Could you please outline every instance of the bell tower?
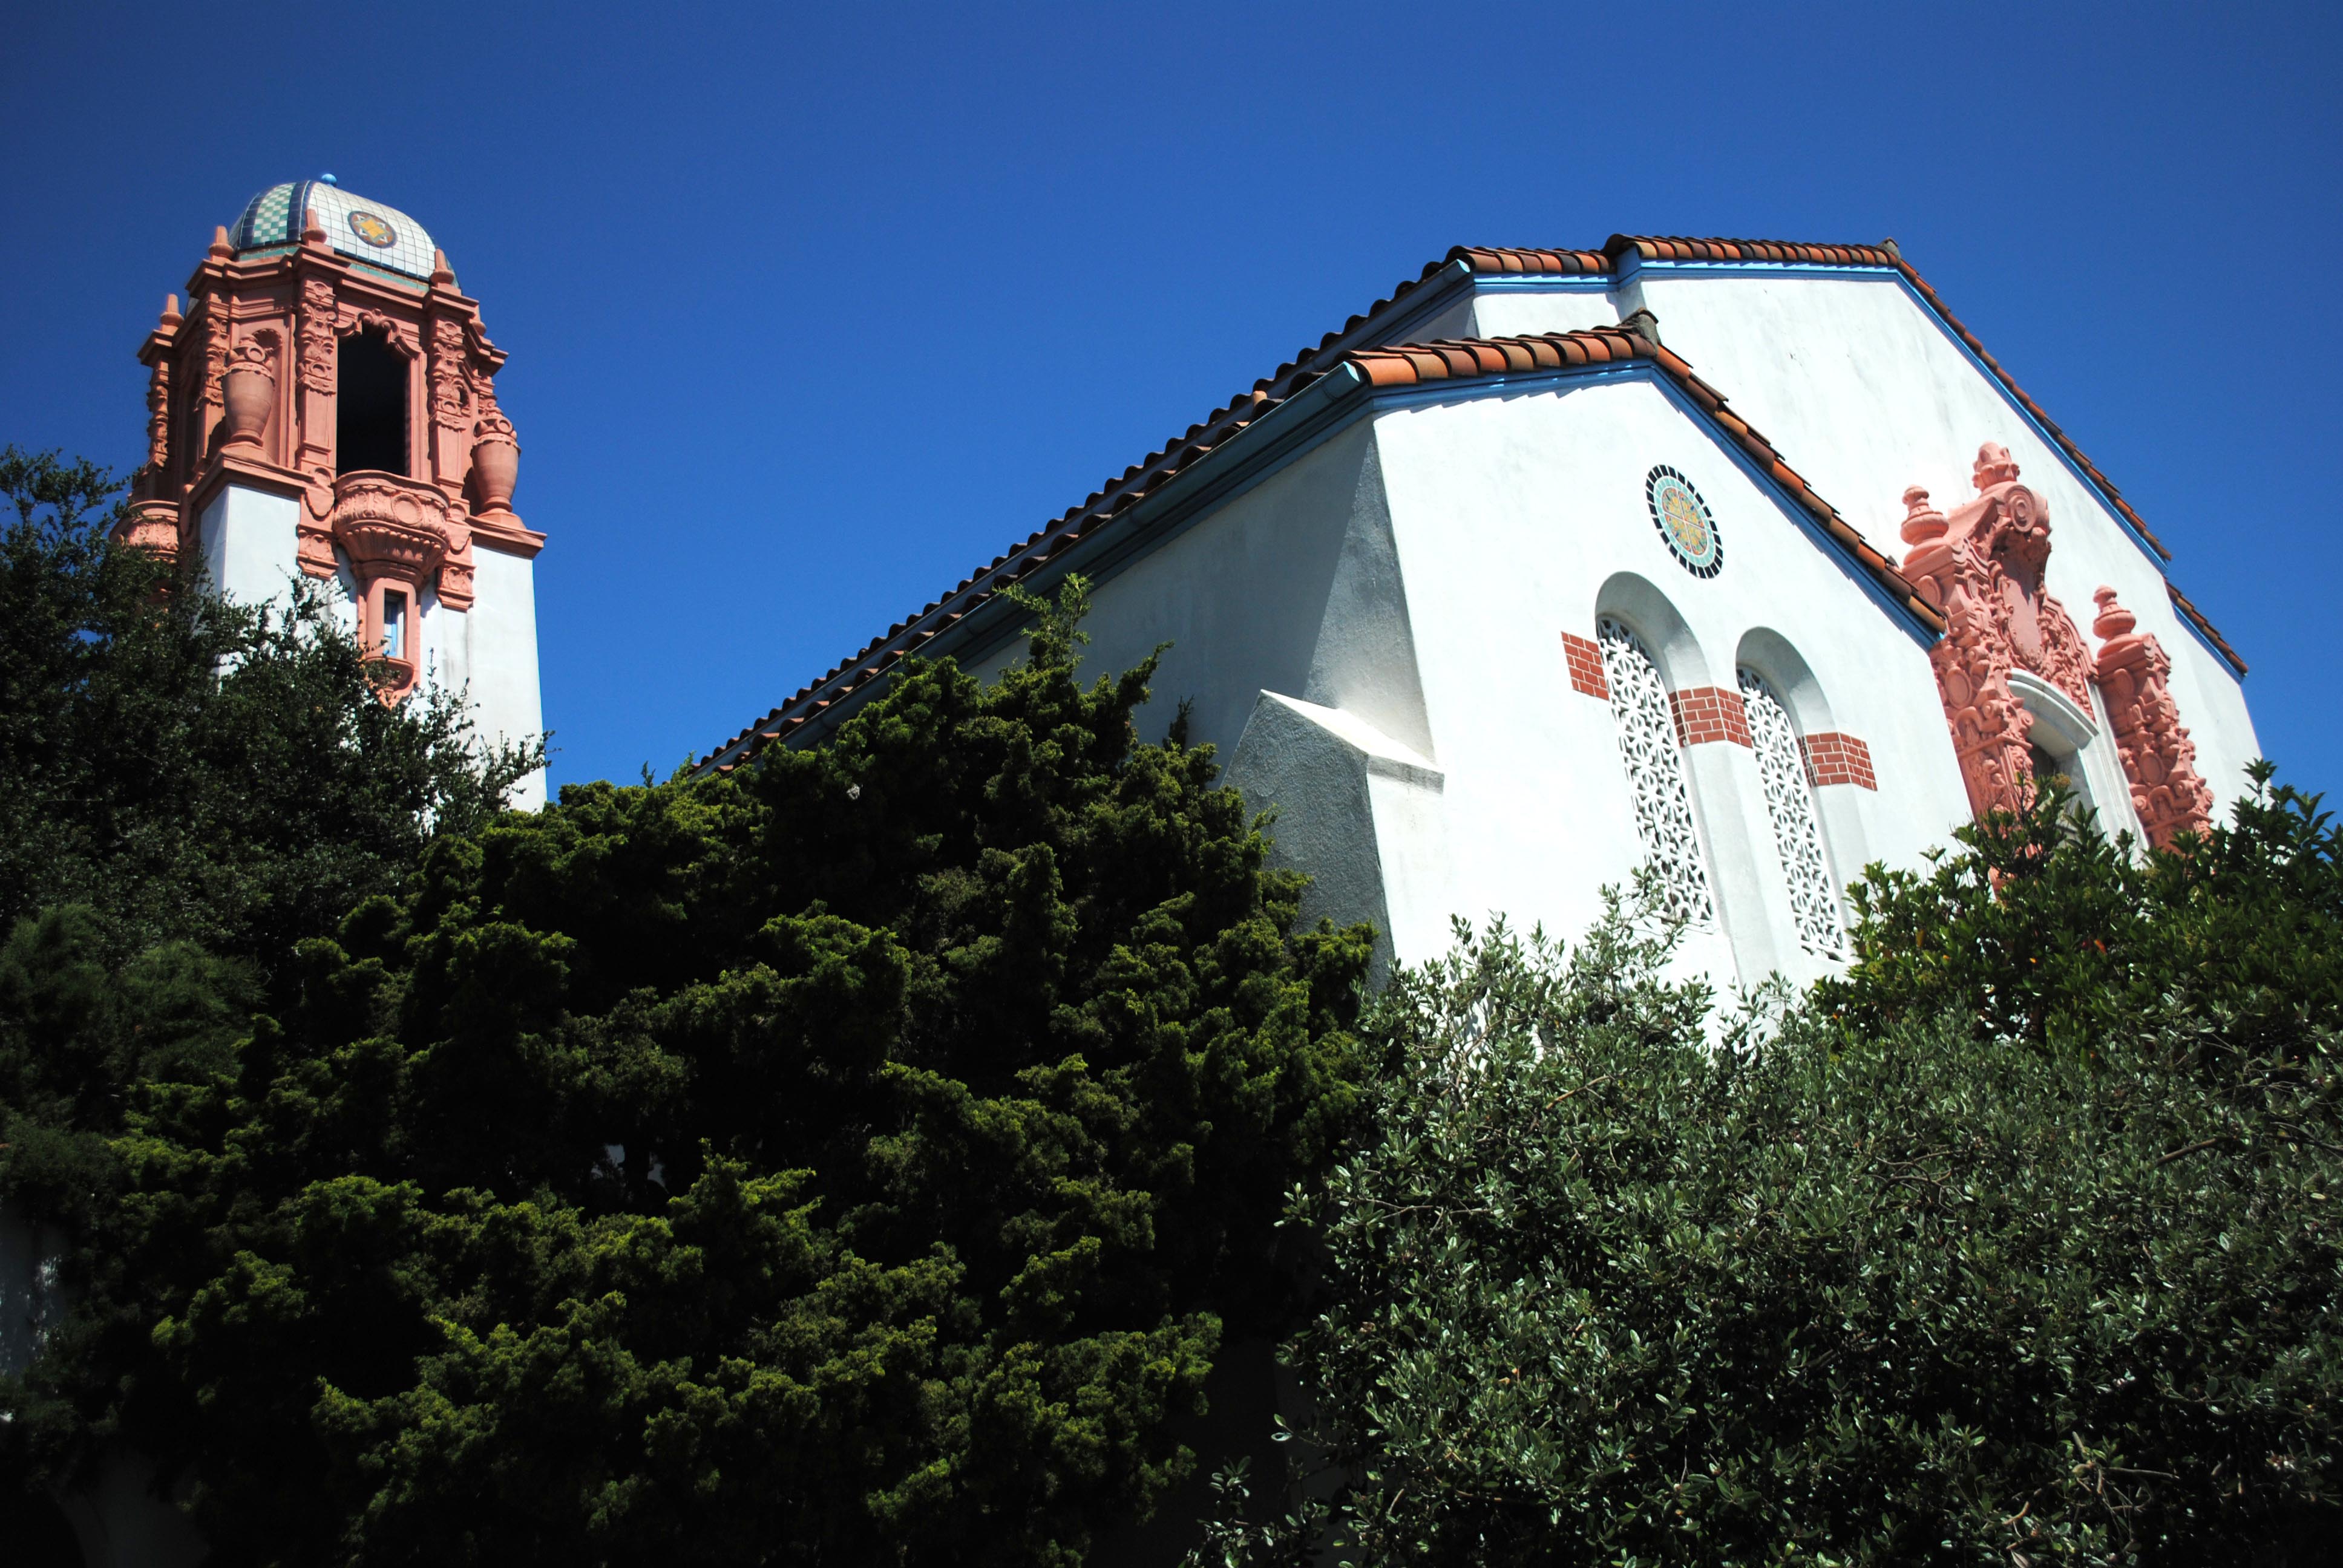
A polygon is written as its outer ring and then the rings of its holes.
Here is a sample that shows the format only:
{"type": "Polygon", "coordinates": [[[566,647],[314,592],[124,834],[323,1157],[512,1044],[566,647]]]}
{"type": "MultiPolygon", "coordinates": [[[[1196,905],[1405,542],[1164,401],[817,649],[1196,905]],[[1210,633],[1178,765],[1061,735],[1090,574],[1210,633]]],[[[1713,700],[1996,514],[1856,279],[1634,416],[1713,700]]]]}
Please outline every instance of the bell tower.
{"type": "MultiPolygon", "coordinates": [[[[541,731],[532,562],[546,540],[511,510],[519,447],[493,385],[507,356],[486,337],[478,310],[422,226],[400,210],[344,192],[330,176],[275,186],[253,197],[233,227],[220,227],[187,285],[186,311],[173,295],[138,355],[148,369],[149,450],[118,538],[172,557],[193,557],[214,592],[250,603],[283,597],[298,576],[317,580],[341,607],[347,627],[384,660],[383,699],[396,703],[430,682],[468,694],[483,737],[523,741],[541,731]]],[[[516,786],[514,804],[533,809],[545,799],[541,772],[516,786]]]]}

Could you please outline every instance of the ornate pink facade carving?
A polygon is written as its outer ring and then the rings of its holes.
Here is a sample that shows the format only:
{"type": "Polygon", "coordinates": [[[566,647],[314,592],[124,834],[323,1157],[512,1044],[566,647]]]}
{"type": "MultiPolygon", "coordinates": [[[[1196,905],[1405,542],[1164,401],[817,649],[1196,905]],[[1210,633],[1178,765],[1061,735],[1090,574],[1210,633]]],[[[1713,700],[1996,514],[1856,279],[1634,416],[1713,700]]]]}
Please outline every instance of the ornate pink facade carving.
{"type": "Polygon", "coordinates": [[[427,282],[407,282],[358,267],[332,249],[312,212],[297,247],[242,258],[219,229],[189,284],[184,318],[174,297],[139,353],[148,368],[149,457],[117,537],[145,548],[176,553],[218,487],[228,480],[300,498],[296,555],[305,574],[331,580],[346,560],[377,612],[384,581],[433,589],[446,608],[465,609],[474,603],[474,536],[506,552],[532,557],[544,541],[508,508],[518,444],[497,410],[492,381],[505,359],[481,329],[477,303],[461,294],[440,256],[427,282]],[[337,473],[337,366],[341,339],[366,331],[379,332],[408,359],[412,437],[407,475],[337,473]]]}
{"type": "Polygon", "coordinates": [[[2099,609],[2092,629],[2103,641],[2096,661],[2095,677],[2105,697],[2115,742],[2130,786],[2133,805],[2152,845],[2167,848],[2179,832],[2202,832],[2211,824],[2213,793],[2195,769],[2196,749],[2167,688],[2171,661],[2153,635],[2136,631],[2136,617],[2118,603],[2114,588],[2102,586],[2094,594],[2099,609]]]}
{"type": "Polygon", "coordinates": [[[436,425],[462,431],[472,424],[472,393],[466,371],[464,335],[461,324],[453,318],[440,317],[433,321],[430,369],[432,413],[436,425]]]}
{"type": "MultiPolygon", "coordinates": [[[[361,597],[361,641],[369,648],[381,649],[384,637],[383,592],[386,584],[403,584],[409,589],[409,604],[419,606],[422,587],[435,579],[458,542],[458,523],[452,516],[447,498],[435,485],[383,473],[361,471],[342,476],[336,483],[332,533],[349,560],[361,597]]],[[[395,703],[414,690],[421,670],[410,644],[399,657],[384,657],[387,670],[378,690],[386,702],[395,703]]]]}
{"type": "Polygon", "coordinates": [[[169,458],[170,380],[171,365],[167,357],[156,357],[151,362],[147,394],[149,452],[147,467],[159,471],[166,467],[169,458]]]}
{"type": "Polygon", "coordinates": [[[2032,800],[2032,769],[2028,741],[2032,720],[2009,681],[2012,671],[2026,669],[2062,691],[2088,712],[2091,664],[2072,618],[2045,587],[2043,574],[2050,550],[2048,508],[2040,496],[2018,481],[2018,467],[2004,447],[1989,443],[1981,447],[1972,471],[1976,496],[1948,517],[1931,509],[1925,488],[1907,489],[1903,537],[1911,547],[1901,569],[1947,620],[1947,630],[1930,653],[1973,812],[2023,810],[2032,800]]]}
{"type": "Polygon", "coordinates": [[[306,279],[302,285],[297,337],[300,381],[308,391],[328,396],[336,393],[336,325],[337,307],[332,284],[322,276],[306,279]]]}
{"type": "Polygon", "coordinates": [[[266,349],[258,342],[248,341],[234,348],[223,377],[223,439],[225,445],[256,448],[261,447],[275,397],[275,376],[266,349]]]}

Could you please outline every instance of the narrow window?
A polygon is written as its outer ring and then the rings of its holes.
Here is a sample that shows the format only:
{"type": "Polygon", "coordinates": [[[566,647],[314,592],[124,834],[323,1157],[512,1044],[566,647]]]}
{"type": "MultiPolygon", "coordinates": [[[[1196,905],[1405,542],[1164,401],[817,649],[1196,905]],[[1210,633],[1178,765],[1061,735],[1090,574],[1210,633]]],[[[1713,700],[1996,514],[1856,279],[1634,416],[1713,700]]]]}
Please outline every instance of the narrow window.
{"type": "Polygon", "coordinates": [[[385,589],[383,596],[381,656],[389,659],[406,658],[407,602],[406,593],[397,589],[385,589]]]}
{"type": "Polygon", "coordinates": [[[1795,925],[1802,947],[1810,954],[1833,960],[1845,958],[1844,929],[1797,729],[1785,704],[1759,674],[1745,666],[1738,676],[1773,832],[1788,886],[1795,925]]]}
{"type": "Polygon", "coordinates": [[[363,333],[341,339],[338,349],[337,382],[337,474],[372,470],[405,476],[408,473],[407,439],[408,361],[377,333],[363,333]]]}
{"type": "Polygon", "coordinates": [[[1689,802],[1689,794],[1664,682],[1652,656],[1632,629],[1605,617],[1598,621],[1598,636],[1622,758],[1634,798],[1639,837],[1660,879],[1669,913],[1704,930],[1715,929],[1715,907],[1689,802]]]}

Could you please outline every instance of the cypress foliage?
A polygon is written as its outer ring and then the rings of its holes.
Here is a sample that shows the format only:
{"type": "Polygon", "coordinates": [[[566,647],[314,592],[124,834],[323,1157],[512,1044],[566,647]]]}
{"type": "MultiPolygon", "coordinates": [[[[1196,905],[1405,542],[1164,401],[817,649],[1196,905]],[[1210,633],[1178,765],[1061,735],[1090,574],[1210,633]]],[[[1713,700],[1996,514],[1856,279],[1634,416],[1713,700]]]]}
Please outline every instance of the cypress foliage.
{"type": "Polygon", "coordinates": [[[453,821],[410,810],[416,849],[394,886],[358,887],[326,927],[253,924],[244,950],[198,926],[180,947],[140,946],[156,924],[81,949],[70,911],[22,921],[0,970],[0,1033],[17,1065],[3,1182],[11,1201],[69,1232],[74,1312],[7,1402],[6,1463],[51,1484],[111,1436],[136,1445],[178,1487],[222,1563],[1081,1563],[1095,1526],[1141,1511],[1191,1464],[1166,1428],[1194,1409],[1222,1333],[1290,1322],[1274,1226],[1278,1194],[1340,1141],[1356,1097],[1350,1035],[1368,934],[1296,930],[1301,879],[1265,868],[1265,843],[1203,748],[1140,744],[1131,719],[1152,667],[1081,684],[1079,581],[1036,613],[1030,659],[990,687],[949,665],[911,661],[828,742],[719,779],[571,788],[546,812],[453,821]],[[69,1173],[27,1155],[81,1101],[106,1103],[69,1173]],[[195,1041],[108,1054],[93,1040],[195,1041]]]}

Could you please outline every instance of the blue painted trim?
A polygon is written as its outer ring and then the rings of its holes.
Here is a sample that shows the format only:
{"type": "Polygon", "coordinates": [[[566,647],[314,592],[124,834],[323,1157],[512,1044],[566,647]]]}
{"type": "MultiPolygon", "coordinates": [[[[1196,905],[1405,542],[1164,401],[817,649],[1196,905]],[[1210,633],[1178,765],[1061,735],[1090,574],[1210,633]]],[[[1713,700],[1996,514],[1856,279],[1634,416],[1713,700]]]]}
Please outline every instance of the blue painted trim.
{"type": "Polygon", "coordinates": [[[1568,276],[1536,275],[1503,275],[1488,276],[1473,274],[1475,293],[1552,292],[1560,293],[1610,293],[1614,286],[1612,279],[1598,276],[1568,276]]]}
{"type": "Polygon", "coordinates": [[[1942,635],[1916,616],[1909,607],[1888,594],[1837,539],[1831,536],[1802,504],[1724,431],[1670,377],[1654,369],[1648,374],[1664,397],[1699,427],[1756,486],[1774,498],[1777,508],[1814,543],[1840,564],[1848,579],[1903,627],[1924,647],[1933,647],[1942,635]]]}
{"type": "Polygon", "coordinates": [[[2167,603],[2175,619],[2199,645],[2208,656],[2241,687],[2246,677],[2211,640],[2193,618],[2169,599],[2167,595],[2167,603]]]}
{"type": "Polygon", "coordinates": [[[1643,380],[1655,385],[1677,410],[1704,432],[1813,543],[1839,563],[1851,581],[1925,647],[1933,646],[1940,635],[1880,586],[1778,481],[1762,468],[1658,367],[1642,360],[1596,368],[1579,367],[1475,377],[1463,382],[1437,383],[1403,389],[1368,389],[1359,401],[1389,409],[1468,400],[1476,397],[1548,390],[1556,387],[1643,380]]]}

